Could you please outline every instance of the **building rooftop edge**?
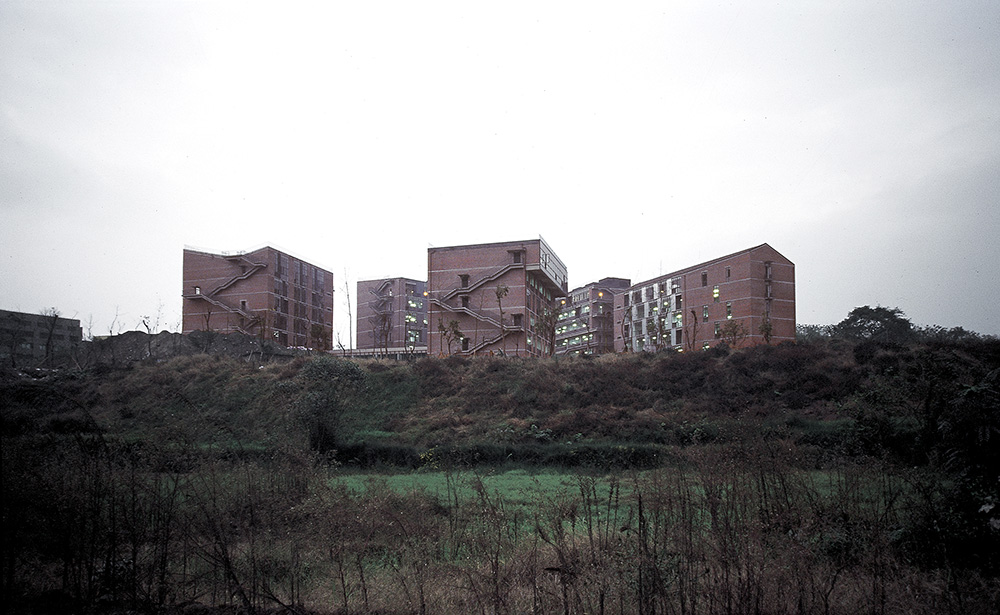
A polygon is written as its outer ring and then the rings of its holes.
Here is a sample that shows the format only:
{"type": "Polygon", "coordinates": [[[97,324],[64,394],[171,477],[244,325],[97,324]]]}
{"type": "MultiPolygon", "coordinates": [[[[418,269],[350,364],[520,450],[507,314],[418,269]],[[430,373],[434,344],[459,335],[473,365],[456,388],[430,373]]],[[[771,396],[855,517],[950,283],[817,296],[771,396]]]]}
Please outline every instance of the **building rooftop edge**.
{"type": "Polygon", "coordinates": [[[307,263],[333,275],[333,270],[319,263],[315,259],[306,258],[297,253],[272,244],[257,244],[249,249],[233,250],[229,251],[215,250],[211,250],[195,246],[184,244],[183,250],[189,252],[195,252],[211,256],[218,256],[222,257],[229,256],[250,254],[269,249],[286,255],[307,263]]]}
{"type": "Polygon", "coordinates": [[[761,249],[766,247],[773,251],[794,266],[793,262],[771,246],[767,242],[722,256],[668,273],[662,274],[631,284],[630,289],[648,284],[651,282],[684,274],[695,270],[704,268],[725,260],[761,249]]]}
{"type": "Polygon", "coordinates": [[[497,247],[510,245],[511,246],[542,242],[541,238],[535,238],[533,239],[496,242],[486,242],[482,243],[447,246],[429,246],[427,251],[463,249],[484,247],[491,246],[497,247]]]}

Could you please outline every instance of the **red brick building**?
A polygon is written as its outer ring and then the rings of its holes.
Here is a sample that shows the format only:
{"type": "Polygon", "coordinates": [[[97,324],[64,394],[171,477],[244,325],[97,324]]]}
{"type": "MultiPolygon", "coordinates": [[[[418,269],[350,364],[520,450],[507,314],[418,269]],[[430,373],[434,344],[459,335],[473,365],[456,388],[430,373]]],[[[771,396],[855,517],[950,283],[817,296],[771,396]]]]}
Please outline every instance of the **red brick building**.
{"type": "Polygon", "coordinates": [[[656,350],[666,348],[689,350],[706,348],[724,342],[736,347],[765,343],[777,343],[795,340],[795,293],[794,264],[766,243],[758,246],[633,285],[615,298],[615,346],[617,351],[656,350]]]}
{"type": "Polygon", "coordinates": [[[185,248],[183,255],[183,334],[198,330],[209,330],[227,333],[237,332],[264,337],[268,336],[287,346],[327,349],[332,348],[333,306],[333,273],[270,247],[264,247],[253,251],[216,254],[185,248]]]}
{"type": "Polygon", "coordinates": [[[631,284],[630,280],[621,278],[604,278],[599,281],[575,289],[565,298],[561,300],[556,326],[555,354],[586,354],[590,355],[611,353],[615,351],[614,304],[615,294],[624,292],[631,284]]]}
{"type": "Polygon", "coordinates": [[[540,238],[533,240],[437,248],[428,248],[428,353],[433,355],[498,353],[513,356],[549,356],[553,350],[557,300],[567,293],[567,269],[551,248],[540,238]]]}
{"type": "Polygon", "coordinates": [[[413,353],[425,354],[427,347],[428,318],[427,313],[426,282],[405,278],[387,278],[357,282],[356,350],[388,354],[413,353]]]}

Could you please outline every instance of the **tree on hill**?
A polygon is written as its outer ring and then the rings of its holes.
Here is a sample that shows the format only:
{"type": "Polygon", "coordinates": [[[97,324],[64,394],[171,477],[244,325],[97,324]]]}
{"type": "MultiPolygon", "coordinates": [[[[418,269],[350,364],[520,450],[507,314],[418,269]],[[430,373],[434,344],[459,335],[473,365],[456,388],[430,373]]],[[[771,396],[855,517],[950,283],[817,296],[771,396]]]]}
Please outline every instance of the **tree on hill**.
{"type": "Polygon", "coordinates": [[[297,408],[309,431],[310,444],[313,449],[324,452],[342,444],[342,418],[349,405],[350,397],[365,391],[366,374],[356,363],[342,359],[323,356],[314,359],[305,364],[301,370],[298,379],[303,390],[296,402],[297,408]]]}
{"type": "Polygon", "coordinates": [[[903,343],[911,340],[914,334],[912,323],[899,308],[861,306],[852,310],[844,320],[832,327],[832,335],[854,340],[867,340],[891,343],[903,343]]]}
{"type": "Polygon", "coordinates": [[[720,328],[720,335],[724,342],[731,348],[739,348],[747,338],[749,336],[749,332],[741,322],[734,320],[729,320],[720,328]]]}

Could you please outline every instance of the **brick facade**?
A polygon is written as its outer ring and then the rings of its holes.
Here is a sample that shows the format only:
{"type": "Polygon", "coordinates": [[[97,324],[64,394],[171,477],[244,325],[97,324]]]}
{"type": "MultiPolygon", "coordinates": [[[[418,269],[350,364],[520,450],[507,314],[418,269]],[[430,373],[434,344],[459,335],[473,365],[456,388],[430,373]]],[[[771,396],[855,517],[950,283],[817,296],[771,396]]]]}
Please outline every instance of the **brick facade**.
{"type": "Polygon", "coordinates": [[[655,350],[668,347],[687,350],[706,348],[724,342],[739,347],[763,343],[776,343],[795,340],[795,295],[794,264],[767,244],[755,247],[636,284],[615,297],[615,351],[655,350]]]}
{"type": "Polygon", "coordinates": [[[83,340],[80,320],[43,314],[34,314],[4,310],[0,310],[0,362],[13,367],[46,366],[59,366],[69,364],[73,354],[83,340]]]}
{"type": "Polygon", "coordinates": [[[237,332],[274,339],[283,345],[328,350],[333,346],[333,273],[270,247],[265,247],[254,251],[216,254],[186,248],[183,254],[182,329],[185,334],[199,329],[228,333],[237,332]]]}
{"type": "Polygon", "coordinates": [[[427,313],[426,282],[405,278],[385,278],[357,282],[356,349],[378,351],[389,354],[408,353],[426,353],[428,321],[427,313]]]}
{"type": "Polygon", "coordinates": [[[614,306],[614,295],[625,291],[631,284],[630,280],[621,278],[604,278],[599,281],[574,289],[561,301],[556,327],[555,354],[607,354],[615,351],[614,306]]]}
{"type": "Polygon", "coordinates": [[[492,353],[520,356],[547,356],[553,353],[556,301],[567,293],[567,271],[565,265],[541,238],[533,240],[437,248],[428,248],[428,353],[433,355],[454,354],[470,355],[492,353]],[[505,288],[507,293],[498,300],[497,291],[505,288]]]}

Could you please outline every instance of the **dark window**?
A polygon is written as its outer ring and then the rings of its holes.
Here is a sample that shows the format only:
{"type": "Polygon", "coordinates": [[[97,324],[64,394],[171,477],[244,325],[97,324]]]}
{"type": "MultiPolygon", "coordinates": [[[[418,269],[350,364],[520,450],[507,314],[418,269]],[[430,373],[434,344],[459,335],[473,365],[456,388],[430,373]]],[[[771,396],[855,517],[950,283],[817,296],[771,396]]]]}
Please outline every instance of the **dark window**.
{"type": "Polygon", "coordinates": [[[469,296],[466,295],[461,297],[461,303],[463,308],[468,308],[469,306],[469,296]]]}
{"type": "Polygon", "coordinates": [[[518,251],[512,252],[513,256],[513,262],[516,264],[520,264],[522,261],[522,253],[518,251]]]}
{"type": "Polygon", "coordinates": [[[709,309],[707,305],[703,306],[703,320],[704,322],[708,322],[709,316],[709,309]]]}
{"type": "Polygon", "coordinates": [[[463,337],[462,340],[462,350],[464,351],[468,351],[469,349],[469,338],[467,337],[463,337]]]}
{"type": "Polygon", "coordinates": [[[518,327],[522,326],[523,322],[523,315],[519,313],[512,315],[514,327],[518,327]]]}
{"type": "Polygon", "coordinates": [[[467,274],[460,274],[460,278],[461,288],[467,288],[469,284],[469,275],[467,274]]]}
{"type": "Polygon", "coordinates": [[[731,277],[731,269],[730,267],[726,267],[726,278],[728,281],[731,277]]]}
{"type": "Polygon", "coordinates": [[[708,281],[707,272],[702,272],[701,277],[701,285],[704,287],[708,285],[708,281]]]}

